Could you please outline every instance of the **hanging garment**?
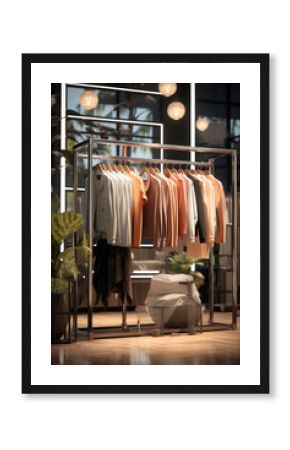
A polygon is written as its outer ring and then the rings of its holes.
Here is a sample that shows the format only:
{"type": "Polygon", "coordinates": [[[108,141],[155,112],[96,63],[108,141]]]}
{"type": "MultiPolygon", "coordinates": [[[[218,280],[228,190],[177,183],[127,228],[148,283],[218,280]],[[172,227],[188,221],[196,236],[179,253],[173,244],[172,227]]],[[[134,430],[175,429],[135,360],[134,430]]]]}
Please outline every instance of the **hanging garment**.
{"type": "Polygon", "coordinates": [[[174,182],[176,186],[178,199],[177,202],[178,224],[178,237],[185,237],[187,234],[187,198],[186,185],[184,180],[175,170],[174,174],[171,170],[167,170],[165,174],[168,178],[174,182]]]}
{"type": "Polygon", "coordinates": [[[120,246],[129,247],[132,245],[132,223],[134,204],[134,200],[133,185],[132,181],[128,175],[118,172],[116,173],[120,178],[120,182],[119,187],[122,186],[123,188],[123,203],[119,201],[118,196],[117,197],[118,203],[117,207],[118,207],[119,220],[117,225],[118,229],[117,236],[118,236],[116,244],[120,246]]]}
{"type": "Polygon", "coordinates": [[[92,207],[93,226],[95,234],[107,239],[110,242],[112,242],[113,236],[113,223],[115,219],[114,215],[113,200],[113,188],[112,181],[109,177],[107,173],[99,171],[93,172],[93,189],[92,196],[94,200],[92,207]]]}
{"type": "Polygon", "coordinates": [[[206,242],[206,223],[204,206],[204,202],[202,192],[202,188],[201,183],[196,177],[192,175],[188,175],[188,178],[192,180],[194,186],[195,194],[197,209],[198,220],[196,224],[196,230],[195,234],[199,237],[199,241],[202,242],[206,242]]]}
{"type": "Polygon", "coordinates": [[[188,231],[188,206],[187,187],[186,182],[184,178],[181,174],[177,173],[178,187],[178,204],[179,226],[179,236],[184,239],[187,235],[188,231]]]}
{"type": "Polygon", "coordinates": [[[226,242],[226,223],[227,219],[226,200],[224,191],[222,183],[216,178],[211,174],[207,175],[207,177],[212,184],[215,190],[216,216],[217,221],[216,228],[215,243],[222,243],[226,242]]]}
{"type": "Polygon", "coordinates": [[[205,215],[206,235],[206,242],[201,242],[199,238],[196,239],[195,243],[188,245],[187,250],[190,257],[208,259],[214,242],[218,243],[225,242],[226,238],[226,204],[224,191],[220,182],[212,175],[194,175],[195,178],[198,178],[201,184],[201,191],[203,198],[203,202],[205,215]]]}
{"type": "Polygon", "coordinates": [[[169,196],[168,199],[168,215],[167,238],[167,247],[172,248],[178,248],[178,195],[176,183],[168,177],[169,196]]]}
{"type": "Polygon", "coordinates": [[[215,239],[216,225],[216,216],[215,195],[215,191],[213,187],[211,182],[203,175],[196,175],[203,184],[203,194],[204,206],[206,222],[206,242],[213,244],[215,239]]]}
{"type": "Polygon", "coordinates": [[[131,179],[133,184],[134,204],[133,211],[133,227],[132,234],[133,232],[132,243],[132,247],[140,247],[142,239],[143,221],[143,205],[148,201],[143,180],[134,172],[129,172],[128,175],[131,179]]]}
{"type": "Polygon", "coordinates": [[[117,238],[118,224],[119,216],[118,205],[117,196],[119,195],[118,188],[118,181],[116,177],[112,172],[108,171],[103,172],[104,176],[105,176],[111,180],[111,193],[112,197],[113,213],[113,217],[111,218],[112,224],[111,223],[112,232],[111,236],[107,235],[107,240],[110,244],[115,245],[117,242],[117,238]]]}
{"type": "MultiPolygon", "coordinates": [[[[132,245],[132,227],[134,204],[133,182],[131,178],[123,173],[104,170],[98,170],[93,172],[92,199],[93,235],[93,237],[98,238],[107,239],[108,244],[129,247],[132,245]]],[[[86,181],[86,192],[88,187],[88,181],[86,181]]]]}
{"type": "Polygon", "coordinates": [[[150,173],[148,175],[148,179],[144,181],[146,195],[148,199],[143,208],[143,237],[153,239],[153,245],[157,247],[161,247],[162,235],[162,208],[161,185],[161,181],[156,177],[150,173]]]}
{"type": "Polygon", "coordinates": [[[130,277],[132,269],[132,262],[131,253],[129,248],[109,245],[106,239],[101,239],[98,244],[94,249],[95,262],[94,266],[93,283],[96,293],[97,302],[101,300],[104,305],[107,306],[109,297],[112,292],[117,293],[122,303],[126,301],[129,305],[133,301],[132,288],[132,283],[130,277]]]}
{"type": "Polygon", "coordinates": [[[168,229],[170,217],[170,214],[169,210],[170,206],[169,201],[170,203],[169,194],[170,196],[169,190],[169,186],[168,179],[161,173],[155,173],[154,176],[160,180],[161,184],[160,189],[161,187],[161,193],[162,215],[162,219],[161,242],[161,247],[166,247],[167,245],[168,229]]]}
{"type": "Polygon", "coordinates": [[[188,226],[188,230],[185,242],[194,242],[195,240],[195,236],[196,232],[195,232],[198,219],[198,215],[196,198],[195,193],[193,181],[188,177],[184,174],[181,174],[183,177],[186,183],[187,189],[187,198],[188,212],[187,216],[188,226]]]}

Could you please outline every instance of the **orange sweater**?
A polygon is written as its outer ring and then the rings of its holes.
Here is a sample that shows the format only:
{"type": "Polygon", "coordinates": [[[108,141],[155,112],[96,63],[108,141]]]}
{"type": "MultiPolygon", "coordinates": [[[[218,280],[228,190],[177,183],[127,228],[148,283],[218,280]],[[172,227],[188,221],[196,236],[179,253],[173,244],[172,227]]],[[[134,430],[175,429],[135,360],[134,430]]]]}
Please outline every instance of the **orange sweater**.
{"type": "Polygon", "coordinates": [[[128,174],[132,181],[133,185],[133,192],[134,198],[133,209],[132,232],[132,247],[140,247],[142,239],[143,221],[143,205],[147,202],[147,198],[143,181],[138,175],[133,172],[129,172],[128,174]]]}

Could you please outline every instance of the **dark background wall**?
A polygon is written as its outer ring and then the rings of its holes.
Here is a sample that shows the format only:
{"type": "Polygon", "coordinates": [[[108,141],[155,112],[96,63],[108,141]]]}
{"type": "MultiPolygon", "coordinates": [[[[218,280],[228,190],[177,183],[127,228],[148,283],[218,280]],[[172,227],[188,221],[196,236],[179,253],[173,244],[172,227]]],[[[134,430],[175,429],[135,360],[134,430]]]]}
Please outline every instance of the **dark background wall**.
{"type": "MultiPolygon", "coordinates": [[[[178,84],[177,93],[170,97],[162,97],[161,106],[161,119],[164,125],[164,141],[165,143],[181,145],[190,145],[190,114],[191,110],[190,99],[190,84],[178,84]],[[185,105],[186,111],[185,116],[181,119],[177,121],[170,118],[167,113],[167,107],[174,100],[181,101],[185,105]]],[[[183,152],[165,151],[164,158],[188,160],[190,159],[189,152],[183,152]]]]}

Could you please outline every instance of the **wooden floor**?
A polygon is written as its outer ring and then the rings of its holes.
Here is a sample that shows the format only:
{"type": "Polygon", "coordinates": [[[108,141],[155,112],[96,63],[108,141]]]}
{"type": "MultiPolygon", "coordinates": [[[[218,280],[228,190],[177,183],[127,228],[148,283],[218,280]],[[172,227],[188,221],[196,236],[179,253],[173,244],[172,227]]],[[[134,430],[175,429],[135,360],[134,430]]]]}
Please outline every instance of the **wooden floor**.
{"type": "MultiPolygon", "coordinates": [[[[52,345],[52,356],[51,363],[55,365],[96,365],[100,364],[111,365],[151,364],[156,365],[176,364],[183,365],[236,365],[240,363],[240,334],[238,325],[237,330],[211,331],[206,331],[201,334],[191,335],[183,333],[160,336],[144,336],[83,340],[70,344],[58,344],[52,345]]],[[[116,325],[120,324],[120,313],[112,312],[94,314],[94,326],[116,325]]],[[[143,324],[152,322],[146,313],[128,312],[128,324],[135,324],[139,317],[141,324],[141,330],[143,324]]],[[[215,322],[230,323],[231,317],[230,313],[215,313],[215,322]]],[[[86,326],[85,316],[79,315],[79,326],[86,326]]],[[[206,313],[203,321],[207,322],[206,313]]]]}

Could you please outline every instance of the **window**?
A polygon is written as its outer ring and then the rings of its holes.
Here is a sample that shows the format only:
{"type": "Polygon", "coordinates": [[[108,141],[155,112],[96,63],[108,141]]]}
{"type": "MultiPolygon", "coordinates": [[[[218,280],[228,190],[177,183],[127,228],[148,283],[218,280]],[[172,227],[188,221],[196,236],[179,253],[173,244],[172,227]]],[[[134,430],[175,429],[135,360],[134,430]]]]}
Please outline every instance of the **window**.
{"type": "MultiPolygon", "coordinates": [[[[236,83],[231,84],[213,83],[199,83],[195,85],[196,89],[196,119],[200,116],[205,116],[209,121],[209,127],[204,131],[200,131],[196,129],[196,145],[204,147],[229,148],[237,149],[238,157],[238,167],[239,165],[240,129],[240,85],[236,83]]],[[[216,175],[223,181],[226,191],[230,191],[231,187],[230,171],[231,163],[230,158],[220,158],[215,165],[216,175]]],[[[204,156],[199,154],[196,159],[199,160],[204,156]]],[[[239,176],[238,178],[238,189],[239,187],[239,176]]]]}
{"type": "MultiPolygon", "coordinates": [[[[112,86],[88,84],[84,85],[66,85],[66,147],[70,150],[78,143],[90,138],[95,138],[108,141],[115,140],[138,142],[161,143],[163,138],[163,126],[160,120],[160,101],[161,97],[156,87],[156,91],[150,91],[143,86],[138,86],[129,88],[125,85],[116,85],[112,86]],[[91,110],[85,110],[80,103],[80,96],[86,90],[94,91],[98,98],[98,104],[91,110]]],[[[147,149],[136,147],[128,147],[128,156],[143,158],[160,158],[160,151],[147,149]]],[[[84,186],[84,181],[87,168],[86,160],[82,160],[78,168],[79,181],[80,187],[84,186]]],[[[120,146],[114,144],[104,147],[104,152],[116,156],[120,154],[120,146]]],[[[72,167],[68,166],[66,170],[66,190],[73,186],[72,167]]],[[[93,158],[95,164],[98,158],[93,158]]]]}

